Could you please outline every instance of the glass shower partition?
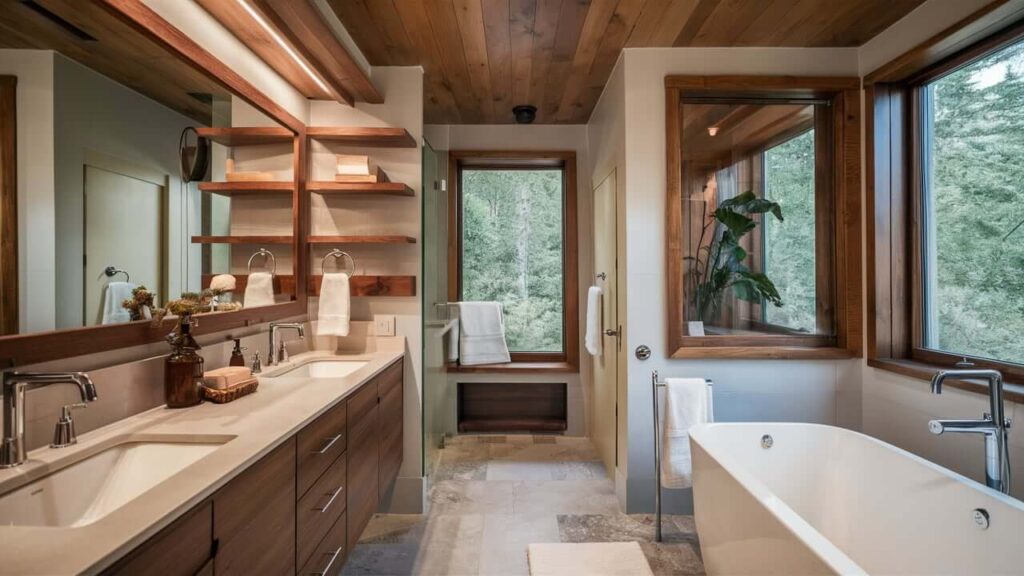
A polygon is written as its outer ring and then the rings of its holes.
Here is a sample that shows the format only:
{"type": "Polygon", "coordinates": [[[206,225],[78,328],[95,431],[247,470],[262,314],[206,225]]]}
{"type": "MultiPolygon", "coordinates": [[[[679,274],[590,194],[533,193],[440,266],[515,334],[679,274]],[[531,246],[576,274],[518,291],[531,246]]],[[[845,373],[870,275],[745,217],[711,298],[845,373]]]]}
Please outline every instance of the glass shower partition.
{"type": "Polygon", "coordinates": [[[454,433],[456,399],[453,389],[448,383],[445,363],[448,349],[446,345],[447,335],[451,327],[448,308],[447,263],[448,213],[447,170],[448,152],[436,150],[424,139],[422,195],[423,207],[422,277],[423,343],[423,415],[423,473],[429,483],[437,465],[446,435],[454,433]]]}

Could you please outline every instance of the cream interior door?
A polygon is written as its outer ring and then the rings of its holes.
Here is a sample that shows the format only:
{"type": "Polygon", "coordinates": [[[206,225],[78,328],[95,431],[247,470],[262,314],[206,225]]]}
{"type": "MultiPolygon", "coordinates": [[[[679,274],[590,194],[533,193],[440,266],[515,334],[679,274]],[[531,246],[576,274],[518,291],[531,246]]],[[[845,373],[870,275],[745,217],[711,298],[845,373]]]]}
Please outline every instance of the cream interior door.
{"type": "MultiPolygon", "coordinates": [[[[86,164],[85,175],[84,301],[83,320],[86,327],[101,323],[105,288],[109,281],[124,281],[123,274],[109,278],[102,274],[105,268],[112,266],[128,271],[132,284],[147,286],[150,290],[161,291],[164,285],[164,251],[163,247],[165,212],[165,190],[163,186],[117,172],[86,164]]],[[[158,294],[162,302],[164,295],[158,294]]]]}
{"type": "Polygon", "coordinates": [[[617,269],[616,250],[617,246],[616,211],[616,174],[614,170],[594,189],[594,218],[595,256],[594,267],[597,285],[602,288],[602,354],[592,358],[594,370],[593,415],[592,420],[593,440],[611,478],[615,477],[617,446],[617,415],[616,410],[618,378],[619,329],[617,307],[617,269]],[[610,330],[613,334],[604,334],[610,330]]]}

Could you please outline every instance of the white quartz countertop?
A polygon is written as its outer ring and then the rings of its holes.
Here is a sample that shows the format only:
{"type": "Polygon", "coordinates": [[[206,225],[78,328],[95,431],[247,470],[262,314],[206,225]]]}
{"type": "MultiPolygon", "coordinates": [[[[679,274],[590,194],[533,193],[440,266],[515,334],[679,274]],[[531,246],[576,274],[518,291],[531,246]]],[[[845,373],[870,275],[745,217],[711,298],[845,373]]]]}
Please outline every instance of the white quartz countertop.
{"type": "Polygon", "coordinates": [[[0,575],[49,575],[99,572],[161,530],[250,466],[403,355],[402,347],[363,354],[334,354],[311,352],[295,356],[291,361],[263,371],[257,393],[220,405],[206,402],[195,407],[183,409],[156,408],[80,436],[77,446],[59,449],[43,448],[30,452],[28,462],[14,469],[0,470],[0,495],[126,439],[140,438],[163,441],[199,436],[234,437],[209,454],[110,514],[93,523],[79,527],[0,526],[3,558],[0,562],[0,575]],[[367,360],[367,364],[346,377],[310,379],[277,375],[292,367],[327,357],[344,360],[367,360]]]}

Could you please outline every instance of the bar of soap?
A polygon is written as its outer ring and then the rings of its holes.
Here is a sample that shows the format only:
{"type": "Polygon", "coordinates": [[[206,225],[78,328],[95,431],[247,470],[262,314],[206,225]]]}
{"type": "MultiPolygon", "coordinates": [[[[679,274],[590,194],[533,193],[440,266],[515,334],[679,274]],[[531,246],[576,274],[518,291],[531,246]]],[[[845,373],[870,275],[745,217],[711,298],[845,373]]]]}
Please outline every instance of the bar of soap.
{"type": "Polygon", "coordinates": [[[204,383],[208,387],[220,390],[228,388],[252,378],[251,369],[241,366],[231,366],[208,371],[204,375],[204,383]]]}

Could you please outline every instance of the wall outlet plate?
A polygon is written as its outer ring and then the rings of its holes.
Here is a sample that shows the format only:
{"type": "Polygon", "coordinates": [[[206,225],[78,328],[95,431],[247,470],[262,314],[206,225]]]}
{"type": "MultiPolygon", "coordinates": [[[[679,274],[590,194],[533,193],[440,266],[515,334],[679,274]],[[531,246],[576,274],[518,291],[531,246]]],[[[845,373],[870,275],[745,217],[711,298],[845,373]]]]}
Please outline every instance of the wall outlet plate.
{"type": "Polygon", "coordinates": [[[375,336],[395,336],[396,332],[396,315],[374,315],[375,336]]]}

